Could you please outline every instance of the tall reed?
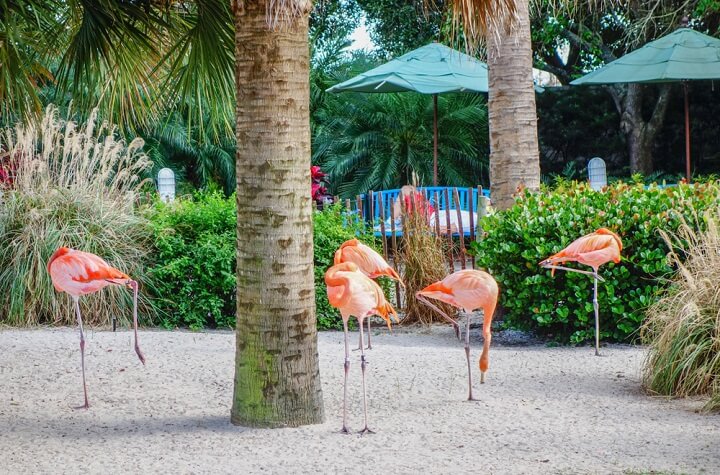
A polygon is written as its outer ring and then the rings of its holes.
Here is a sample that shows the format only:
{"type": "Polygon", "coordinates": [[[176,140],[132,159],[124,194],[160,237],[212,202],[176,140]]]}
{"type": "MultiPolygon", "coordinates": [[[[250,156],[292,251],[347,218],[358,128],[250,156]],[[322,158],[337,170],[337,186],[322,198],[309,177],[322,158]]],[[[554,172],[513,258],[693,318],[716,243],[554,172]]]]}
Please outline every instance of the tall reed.
{"type": "Polygon", "coordinates": [[[662,233],[664,240],[670,248],[669,259],[677,268],[672,284],[661,298],[648,309],[646,321],[641,329],[643,340],[651,346],[643,370],[644,384],[648,390],[658,394],[682,397],[697,395],[710,396],[705,410],[720,410],[720,209],[699,218],[692,226],[685,222],[675,234],[662,233]]]}
{"type": "MultiPolygon", "coordinates": [[[[142,151],[143,141],[136,139],[127,144],[116,135],[112,127],[98,121],[95,110],[86,124],[80,124],[60,119],[56,107],[49,106],[40,122],[19,125],[0,131],[0,149],[12,160],[15,173],[11,186],[0,192],[0,323],[15,325],[32,325],[42,323],[72,324],[75,320],[68,296],[57,293],[52,286],[46,267],[48,259],[57,247],[64,246],[95,253],[142,282],[142,262],[146,254],[150,236],[148,225],[135,211],[135,203],[143,183],[142,175],[152,165],[142,151]]],[[[86,320],[91,324],[107,323],[113,315],[124,321],[130,314],[131,299],[128,292],[117,288],[81,299],[86,320]]],[[[144,305],[145,314],[152,309],[144,305]]]]}
{"type": "MultiPolygon", "coordinates": [[[[431,284],[444,278],[448,273],[442,239],[433,233],[427,221],[426,212],[413,208],[406,211],[403,221],[403,234],[400,255],[402,277],[406,287],[405,316],[402,321],[403,324],[414,323],[429,325],[435,322],[447,323],[444,319],[429,307],[419,302],[415,297],[416,292],[431,284]]],[[[432,302],[452,317],[458,312],[455,308],[437,301],[432,302]]]]}

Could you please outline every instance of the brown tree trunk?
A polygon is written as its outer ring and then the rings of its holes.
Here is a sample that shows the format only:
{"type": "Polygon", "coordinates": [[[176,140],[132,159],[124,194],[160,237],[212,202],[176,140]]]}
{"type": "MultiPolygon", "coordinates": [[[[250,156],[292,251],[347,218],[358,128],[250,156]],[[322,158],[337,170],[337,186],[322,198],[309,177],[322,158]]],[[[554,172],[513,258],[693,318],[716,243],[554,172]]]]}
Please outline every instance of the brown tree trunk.
{"type": "Polygon", "coordinates": [[[513,194],[519,189],[525,188],[535,190],[539,189],[540,179],[539,153],[535,96],[532,74],[532,55],[528,6],[528,0],[519,0],[517,4],[518,22],[510,31],[488,32],[489,97],[488,102],[490,138],[490,175],[492,204],[498,209],[507,209],[514,204],[513,194]]]}
{"type": "Polygon", "coordinates": [[[626,136],[629,156],[631,173],[639,173],[643,175],[647,175],[653,172],[652,149],[656,137],[663,123],[669,101],[670,91],[670,85],[662,85],[650,120],[645,121],[642,114],[643,95],[646,87],[641,84],[628,84],[624,97],[621,102],[621,129],[626,136]]]}
{"type": "Polygon", "coordinates": [[[262,427],[296,426],[322,422],[324,415],[318,363],[313,271],[312,213],[310,191],[309,54],[307,35],[309,7],[289,24],[274,30],[267,25],[265,2],[245,2],[235,13],[236,40],[237,134],[236,174],[237,178],[237,286],[236,368],[231,421],[235,424],[262,427]]]}

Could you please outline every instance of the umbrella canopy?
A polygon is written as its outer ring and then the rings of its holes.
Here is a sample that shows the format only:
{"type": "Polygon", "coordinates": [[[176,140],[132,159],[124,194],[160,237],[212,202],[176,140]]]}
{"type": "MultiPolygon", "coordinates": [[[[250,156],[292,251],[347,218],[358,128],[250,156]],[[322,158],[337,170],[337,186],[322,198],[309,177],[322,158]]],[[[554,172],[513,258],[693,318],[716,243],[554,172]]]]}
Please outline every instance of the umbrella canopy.
{"type": "Polygon", "coordinates": [[[342,92],[346,91],[372,93],[405,92],[410,91],[433,95],[434,115],[434,154],[433,177],[434,185],[437,186],[437,94],[452,92],[465,92],[488,93],[488,70],[486,64],[466,54],[437,43],[431,43],[405,54],[369,71],[329,88],[328,92],[342,92]]]}
{"type": "MultiPolygon", "coordinates": [[[[673,32],[638,49],[570,83],[574,85],[623,83],[655,83],[702,80],[720,79],[720,40],[688,28],[679,28],[673,32]]],[[[690,178],[690,164],[689,109],[687,91],[687,84],[685,84],[686,148],[686,170],[688,181],[690,178]]]]}
{"type": "Polygon", "coordinates": [[[451,92],[488,92],[488,70],[486,64],[470,56],[438,43],[431,43],[405,54],[369,71],[329,88],[327,92],[340,92],[347,91],[373,93],[384,92],[401,92],[412,91],[424,94],[437,94],[451,92]]]}

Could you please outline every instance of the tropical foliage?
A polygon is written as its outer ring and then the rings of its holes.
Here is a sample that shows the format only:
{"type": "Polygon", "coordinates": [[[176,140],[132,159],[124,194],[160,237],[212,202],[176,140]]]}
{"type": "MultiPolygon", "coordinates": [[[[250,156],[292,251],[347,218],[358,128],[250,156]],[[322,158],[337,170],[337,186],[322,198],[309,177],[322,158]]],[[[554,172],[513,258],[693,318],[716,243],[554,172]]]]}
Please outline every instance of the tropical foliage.
{"type": "Polygon", "coordinates": [[[720,278],[720,213],[718,208],[708,210],[705,215],[691,216],[673,233],[661,233],[670,250],[669,261],[677,269],[672,279],[672,284],[648,310],[648,319],[643,325],[641,333],[644,341],[649,344],[649,352],[644,367],[644,383],[649,390],[658,394],[673,396],[712,395],[706,406],[707,410],[720,410],[720,294],[717,289],[720,278]]]}
{"type": "MultiPolygon", "coordinates": [[[[431,96],[411,93],[385,94],[359,94],[351,93],[325,98],[325,108],[315,115],[313,162],[319,164],[329,173],[333,192],[345,197],[352,197],[371,189],[398,188],[404,184],[413,183],[413,176],[417,175],[420,184],[431,184],[433,169],[433,105],[431,96]]],[[[484,96],[473,94],[447,94],[438,97],[438,115],[439,183],[455,186],[474,186],[487,180],[487,119],[484,96]]]]}
{"type": "Polygon", "coordinates": [[[188,327],[192,329],[213,328],[232,328],[235,323],[235,245],[236,225],[234,197],[227,199],[220,192],[208,192],[195,194],[191,199],[179,199],[172,203],[166,204],[159,201],[146,211],[146,217],[152,223],[153,237],[153,250],[148,259],[148,275],[156,292],[157,303],[162,312],[159,323],[167,328],[188,327]]]}
{"type": "MultiPolygon", "coordinates": [[[[41,122],[3,130],[0,134],[0,153],[7,156],[12,164],[13,180],[0,190],[0,322],[19,325],[46,323],[74,324],[75,317],[70,297],[55,292],[45,265],[53,252],[60,246],[80,249],[103,256],[110,264],[122,269],[141,282],[146,282],[143,264],[150,247],[151,234],[146,222],[137,213],[135,208],[143,183],[140,177],[151,164],[141,151],[142,141],[138,139],[128,144],[118,138],[113,128],[98,120],[94,111],[86,125],[60,119],[55,108],[48,108],[41,122]]],[[[92,295],[80,300],[88,324],[108,324],[113,316],[125,321],[132,313],[132,297],[125,289],[113,288],[100,295],[92,295]]],[[[151,319],[155,311],[145,300],[147,288],[141,288],[144,319],[151,319]]]]}
{"type": "Polygon", "coordinates": [[[516,205],[507,211],[488,216],[479,223],[484,232],[482,239],[472,246],[480,267],[489,269],[500,285],[505,322],[509,326],[532,330],[562,342],[580,343],[593,338],[592,279],[580,274],[558,271],[552,278],[550,272],[537,267],[540,261],[557,252],[579,236],[605,226],[619,234],[623,242],[622,261],[617,265],[610,263],[599,270],[606,281],[599,286],[599,294],[602,340],[627,341],[638,339],[637,331],[643,320],[645,310],[656,301],[672,269],[666,258],[667,249],[658,230],[674,231],[686,220],[716,204],[720,196],[720,184],[712,182],[662,188],[655,186],[646,187],[641,183],[615,183],[602,192],[594,192],[586,183],[562,182],[554,188],[545,188],[538,194],[525,193],[517,198],[516,205]]]}

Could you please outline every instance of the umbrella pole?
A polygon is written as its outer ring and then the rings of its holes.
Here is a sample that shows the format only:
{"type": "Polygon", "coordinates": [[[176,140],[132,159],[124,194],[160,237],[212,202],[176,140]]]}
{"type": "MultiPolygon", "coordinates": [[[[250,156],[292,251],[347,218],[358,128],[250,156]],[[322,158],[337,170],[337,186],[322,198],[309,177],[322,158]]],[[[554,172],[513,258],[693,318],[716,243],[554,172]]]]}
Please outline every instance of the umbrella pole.
{"type": "Polygon", "coordinates": [[[690,133],[689,110],[688,85],[687,81],[683,81],[684,97],[685,119],[685,138],[686,142],[685,146],[686,152],[686,177],[689,184],[691,180],[690,146],[690,133]]]}
{"type": "Polygon", "coordinates": [[[433,185],[438,187],[438,99],[437,94],[433,94],[433,105],[434,109],[433,116],[434,147],[433,178],[433,185]]]}

